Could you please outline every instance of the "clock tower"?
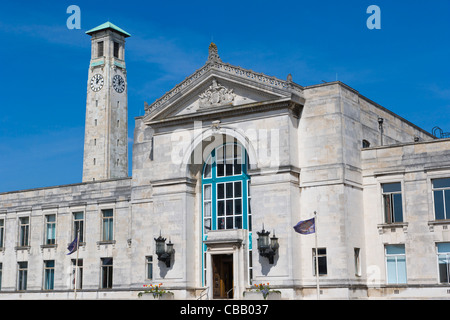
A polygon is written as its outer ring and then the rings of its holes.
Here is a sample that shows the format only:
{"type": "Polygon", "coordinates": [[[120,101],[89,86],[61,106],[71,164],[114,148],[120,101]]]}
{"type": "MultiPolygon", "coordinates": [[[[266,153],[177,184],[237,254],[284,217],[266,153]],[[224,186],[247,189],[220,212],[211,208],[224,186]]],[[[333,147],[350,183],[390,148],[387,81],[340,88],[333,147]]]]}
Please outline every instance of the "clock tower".
{"type": "Polygon", "coordinates": [[[131,35],[111,23],[107,22],[86,32],[91,38],[91,58],[88,76],[87,91],[85,133],[83,168],[83,182],[128,177],[127,96],[127,83],[125,59],[125,39],[131,35]]]}

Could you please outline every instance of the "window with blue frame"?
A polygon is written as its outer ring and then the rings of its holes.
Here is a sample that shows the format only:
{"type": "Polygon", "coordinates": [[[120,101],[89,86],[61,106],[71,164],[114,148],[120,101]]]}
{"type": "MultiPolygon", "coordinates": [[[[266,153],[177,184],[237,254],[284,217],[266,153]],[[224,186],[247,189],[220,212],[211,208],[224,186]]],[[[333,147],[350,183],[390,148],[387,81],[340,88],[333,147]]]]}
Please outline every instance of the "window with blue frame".
{"type": "MultiPolygon", "coordinates": [[[[203,229],[202,239],[206,241],[209,231],[214,230],[245,229],[251,231],[251,218],[249,198],[249,177],[247,172],[248,166],[248,157],[245,148],[241,145],[237,143],[227,143],[214,149],[203,166],[202,179],[202,204],[203,202],[202,215],[203,229]]],[[[206,267],[203,260],[204,276],[206,272],[206,267]]],[[[203,247],[203,253],[207,252],[205,244],[203,247]]],[[[251,233],[250,235],[250,245],[251,243],[251,233]]],[[[248,255],[251,256],[251,250],[248,255]]]]}
{"type": "Polygon", "coordinates": [[[202,182],[203,190],[203,232],[205,236],[209,230],[236,229],[248,229],[248,190],[247,157],[245,149],[239,144],[235,143],[229,143],[216,148],[212,152],[205,164],[203,170],[202,182]]]}

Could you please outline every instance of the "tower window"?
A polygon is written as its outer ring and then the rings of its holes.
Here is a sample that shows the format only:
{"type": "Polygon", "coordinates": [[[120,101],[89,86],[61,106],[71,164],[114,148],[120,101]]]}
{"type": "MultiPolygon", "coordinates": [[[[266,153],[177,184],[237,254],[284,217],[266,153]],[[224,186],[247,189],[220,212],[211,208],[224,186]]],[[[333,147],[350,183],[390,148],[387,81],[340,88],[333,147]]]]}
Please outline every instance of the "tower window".
{"type": "Polygon", "coordinates": [[[98,48],[97,53],[97,57],[102,57],[104,54],[104,43],[105,42],[101,41],[96,45],[98,45],[97,50],[98,48]]]}
{"type": "Polygon", "coordinates": [[[97,126],[97,119],[95,119],[95,126],[97,126]]]}
{"type": "Polygon", "coordinates": [[[114,42],[114,56],[115,58],[119,58],[119,48],[120,46],[118,42],[114,42]]]}

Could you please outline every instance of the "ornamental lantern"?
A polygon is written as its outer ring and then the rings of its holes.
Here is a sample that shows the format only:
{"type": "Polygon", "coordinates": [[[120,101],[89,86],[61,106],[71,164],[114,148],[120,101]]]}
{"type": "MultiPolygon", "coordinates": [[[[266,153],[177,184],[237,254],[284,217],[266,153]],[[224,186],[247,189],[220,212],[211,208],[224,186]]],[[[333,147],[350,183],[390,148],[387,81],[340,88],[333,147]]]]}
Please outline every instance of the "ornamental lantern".
{"type": "Polygon", "coordinates": [[[260,254],[260,256],[265,257],[269,259],[269,263],[272,264],[274,263],[274,257],[279,247],[278,239],[275,235],[269,239],[270,232],[264,230],[264,226],[263,225],[263,229],[261,232],[257,232],[258,236],[257,242],[258,250],[260,254]]]}
{"type": "Polygon", "coordinates": [[[166,266],[166,267],[170,267],[171,261],[174,253],[174,249],[173,248],[174,244],[169,240],[169,243],[165,244],[166,238],[161,237],[161,233],[158,238],[154,238],[154,239],[156,243],[156,252],[159,261],[165,262],[166,266]]]}

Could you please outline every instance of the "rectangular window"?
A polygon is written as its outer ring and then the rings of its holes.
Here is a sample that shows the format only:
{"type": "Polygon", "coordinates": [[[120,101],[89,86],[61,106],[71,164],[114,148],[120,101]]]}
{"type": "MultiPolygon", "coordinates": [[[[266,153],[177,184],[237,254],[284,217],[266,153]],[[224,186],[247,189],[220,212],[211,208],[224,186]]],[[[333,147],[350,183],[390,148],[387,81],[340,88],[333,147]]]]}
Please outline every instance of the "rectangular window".
{"type": "Polygon", "coordinates": [[[205,165],[204,172],[204,178],[211,178],[212,170],[212,165],[213,157],[209,157],[209,158],[205,165]]]}
{"type": "Polygon", "coordinates": [[[18,273],[17,290],[20,291],[25,291],[27,288],[27,276],[28,266],[28,262],[18,262],[18,273]]]}
{"type": "Polygon", "coordinates": [[[357,276],[361,276],[361,271],[360,254],[360,248],[354,248],[354,256],[355,274],[357,276]]]}
{"type": "Polygon", "coordinates": [[[438,179],[432,180],[434,205],[435,217],[436,220],[441,220],[450,219],[450,178],[446,178],[444,179],[438,179]]]}
{"type": "Polygon", "coordinates": [[[147,256],[146,259],[146,279],[148,280],[152,280],[153,278],[153,257],[151,256],[147,256]]]}
{"type": "Polygon", "coordinates": [[[44,261],[44,284],[43,289],[46,290],[53,290],[54,288],[54,280],[55,268],[55,264],[54,260],[47,260],[49,261],[44,261]]]}
{"type": "Polygon", "coordinates": [[[2,283],[2,277],[3,265],[4,264],[0,263],[0,289],[1,291],[2,283]]]}
{"type": "Polygon", "coordinates": [[[119,58],[119,50],[120,46],[118,42],[114,42],[114,56],[115,58],[119,58]]]}
{"type": "Polygon", "coordinates": [[[442,283],[449,284],[450,282],[450,243],[438,243],[437,246],[438,269],[439,271],[439,282],[442,283]]]}
{"type": "Polygon", "coordinates": [[[3,248],[4,246],[4,221],[5,221],[4,219],[0,219],[0,248],[3,248]]]}
{"type": "Polygon", "coordinates": [[[84,212],[74,212],[73,215],[73,232],[72,239],[75,239],[79,230],[79,241],[80,243],[84,242],[84,212]]]}
{"type": "Polygon", "coordinates": [[[390,223],[403,222],[402,198],[401,187],[401,183],[389,183],[387,184],[382,184],[382,188],[383,202],[385,218],[385,223],[390,223]]]}
{"type": "Polygon", "coordinates": [[[106,210],[102,210],[102,241],[113,241],[113,211],[112,209],[108,209],[106,210]]]}
{"type": "Polygon", "coordinates": [[[77,290],[82,289],[82,285],[83,281],[82,282],[83,276],[83,259],[78,259],[78,265],[76,259],[72,259],[71,262],[72,266],[71,285],[71,289],[75,289],[75,278],[76,280],[77,286],[77,290]]]}
{"type": "Polygon", "coordinates": [[[204,226],[204,234],[211,230],[212,216],[212,188],[211,184],[209,184],[203,186],[204,190],[203,191],[203,195],[204,199],[203,200],[203,210],[204,222],[203,220],[204,226]]]}
{"type": "Polygon", "coordinates": [[[46,227],[45,228],[45,244],[48,245],[54,245],[56,242],[56,215],[52,214],[53,215],[46,215],[45,218],[46,227]]]}
{"type": "Polygon", "coordinates": [[[218,225],[217,229],[242,229],[242,181],[237,181],[233,182],[219,183],[217,185],[217,221],[218,225]]]}
{"type": "Polygon", "coordinates": [[[19,219],[19,242],[18,240],[19,247],[22,247],[29,246],[29,226],[30,228],[29,221],[29,217],[22,217],[20,218],[19,219]]]}
{"type": "Polygon", "coordinates": [[[387,284],[407,284],[406,267],[406,260],[405,249],[404,245],[387,245],[385,248],[386,270],[387,274],[387,284]]]}
{"type": "Polygon", "coordinates": [[[113,258],[102,258],[101,261],[101,288],[104,289],[108,289],[112,288],[113,280],[113,258]]]}
{"type": "Polygon", "coordinates": [[[242,172],[242,146],[234,144],[228,144],[216,149],[217,154],[216,155],[216,168],[217,172],[216,173],[217,177],[231,176],[236,175],[240,175],[242,172]]]}
{"type": "Polygon", "coordinates": [[[99,41],[97,44],[97,57],[101,57],[104,56],[104,43],[103,41],[99,41]]]}
{"type": "MultiPolygon", "coordinates": [[[[327,263],[326,252],[326,248],[319,248],[317,249],[318,253],[318,257],[317,255],[318,263],[318,267],[319,275],[327,275],[327,263]]],[[[314,277],[316,274],[316,250],[314,247],[313,252],[313,271],[314,277]]]]}

